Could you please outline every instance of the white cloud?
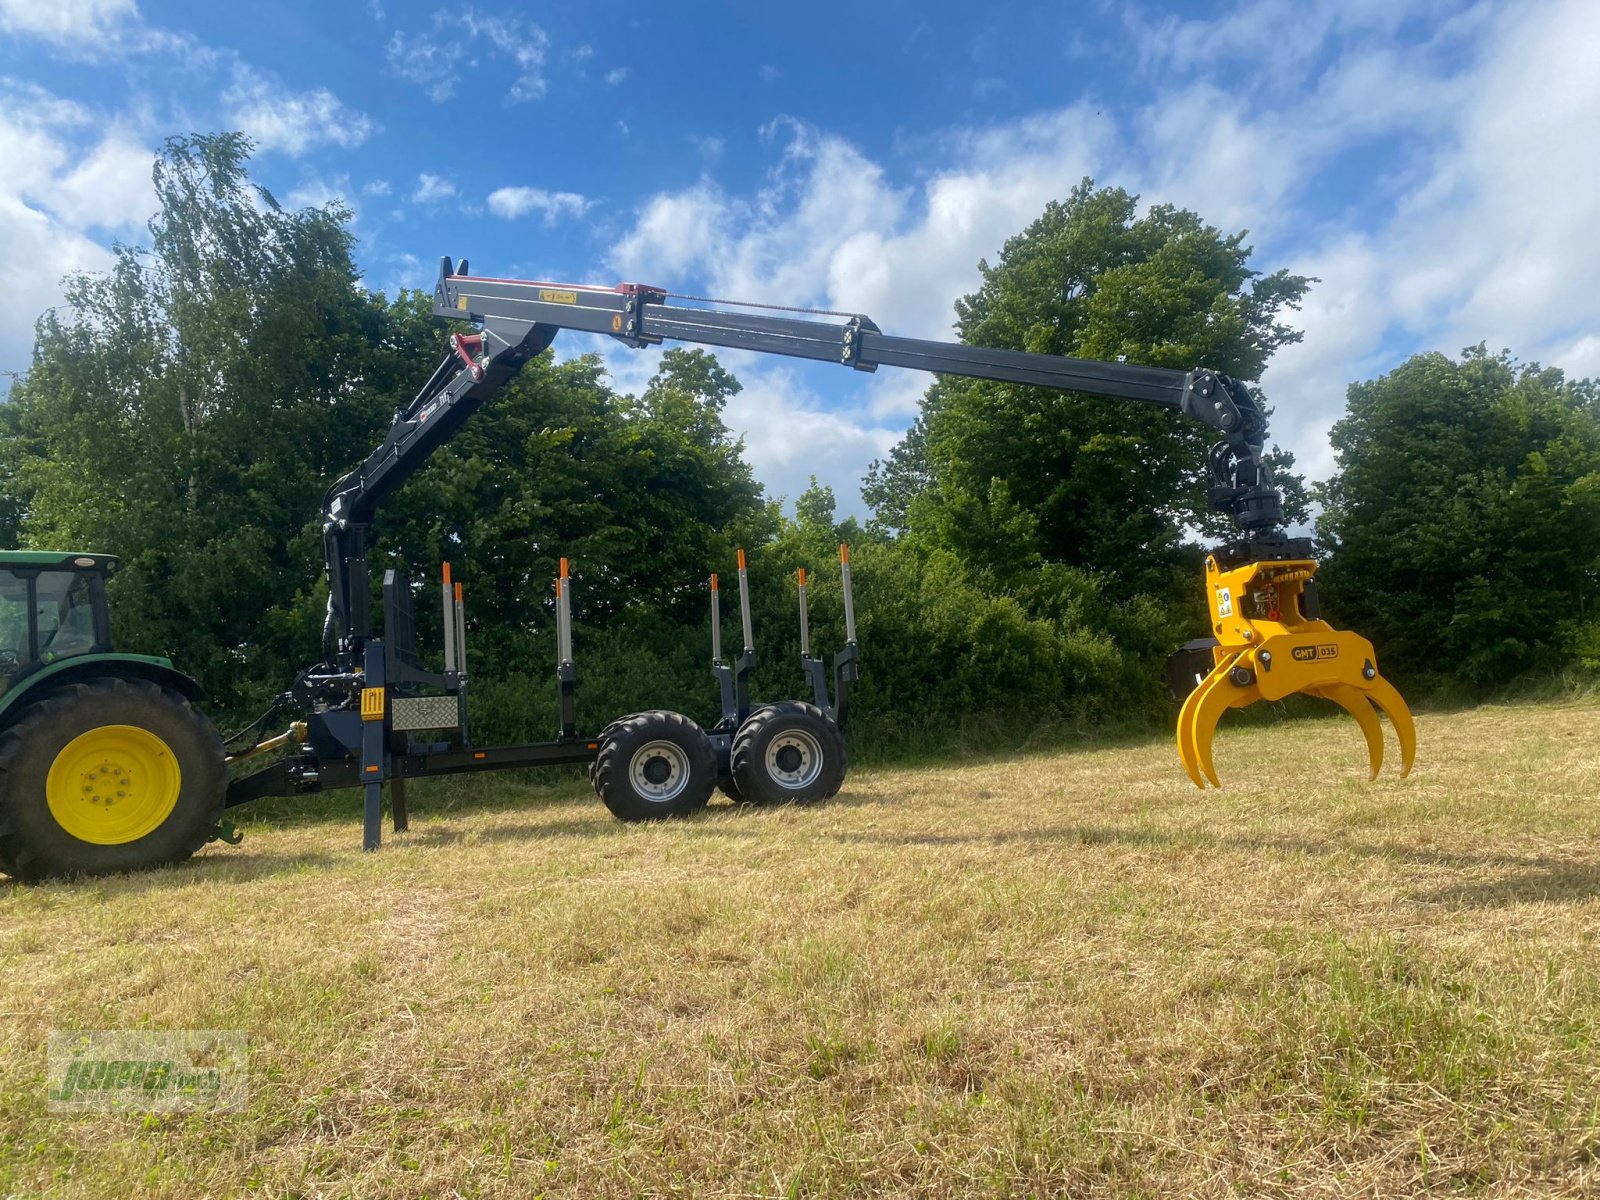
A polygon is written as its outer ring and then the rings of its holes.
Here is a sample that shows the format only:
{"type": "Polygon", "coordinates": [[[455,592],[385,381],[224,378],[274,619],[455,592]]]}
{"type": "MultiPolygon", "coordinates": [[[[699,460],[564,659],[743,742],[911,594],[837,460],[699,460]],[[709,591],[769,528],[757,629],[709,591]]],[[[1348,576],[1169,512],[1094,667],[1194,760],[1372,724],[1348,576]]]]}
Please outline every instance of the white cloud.
{"type": "Polygon", "coordinates": [[[515,72],[506,96],[513,102],[541,99],[547,87],[543,71],[550,41],[543,29],[515,13],[490,13],[470,8],[459,10],[440,10],[435,14],[430,32],[412,34],[396,31],[385,50],[391,69],[401,78],[423,87],[433,101],[440,104],[455,94],[458,70],[463,62],[472,65],[468,52],[471,42],[486,43],[491,58],[508,60],[515,72]]]}
{"type": "Polygon", "coordinates": [[[0,179],[0,289],[0,393],[10,389],[5,373],[23,370],[30,360],[34,320],[45,310],[62,302],[61,277],[75,272],[103,270],[111,265],[111,254],[90,232],[128,233],[137,230],[156,208],[149,170],[155,155],[123,123],[113,120],[99,133],[97,118],[85,108],[35,87],[0,80],[0,161],[7,165],[0,179]]]}
{"type": "Polygon", "coordinates": [[[0,0],[0,32],[46,41],[76,57],[87,57],[112,47],[124,29],[138,21],[138,9],[134,0],[58,0],[47,4],[26,0],[0,0]]]}
{"type": "Polygon", "coordinates": [[[707,180],[682,193],[656,195],[640,212],[632,230],[611,248],[607,263],[623,278],[633,278],[649,272],[658,280],[679,280],[692,270],[698,272],[727,237],[728,207],[719,189],[707,180]]]}
{"type": "Polygon", "coordinates": [[[375,179],[364,185],[361,190],[365,195],[380,196],[390,195],[391,186],[387,179],[375,179]]]}
{"type": "Polygon", "coordinates": [[[308,178],[289,191],[286,197],[289,206],[296,208],[324,208],[332,204],[340,205],[355,215],[357,208],[352,198],[353,190],[349,176],[342,174],[333,179],[308,178]]]}
{"type": "Polygon", "coordinates": [[[605,76],[605,83],[610,86],[616,86],[624,82],[630,73],[630,67],[623,66],[608,71],[605,76]]]}
{"type": "Polygon", "coordinates": [[[233,124],[251,136],[260,151],[280,151],[296,158],[321,144],[351,148],[362,144],[373,132],[373,123],[366,115],[345,105],[330,90],[319,88],[297,93],[289,91],[279,81],[243,64],[235,66],[232,82],[222,98],[233,124]]]}
{"type": "Polygon", "coordinates": [[[442,103],[454,94],[456,68],[466,53],[464,45],[458,41],[439,39],[427,34],[411,35],[396,30],[386,48],[386,55],[392,71],[402,79],[421,86],[435,103],[442,103]]]}
{"type": "Polygon", "coordinates": [[[71,60],[93,62],[156,53],[172,54],[181,67],[212,65],[218,56],[189,35],[173,33],[145,24],[134,0],[59,0],[49,4],[25,0],[0,0],[0,34],[45,43],[56,56],[71,60]]]}
{"type": "Polygon", "coordinates": [[[558,218],[581,216],[593,203],[580,194],[569,192],[551,192],[538,188],[524,186],[500,187],[490,194],[487,201],[490,210],[503,218],[514,219],[535,211],[542,214],[546,224],[553,224],[558,218]]]}
{"type": "Polygon", "coordinates": [[[436,204],[457,195],[457,188],[453,183],[436,174],[425,172],[418,175],[418,185],[411,195],[412,202],[419,204],[436,204]]]}
{"type": "MultiPolygon", "coordinates": [[[[1086,175],[1195,210],[1225,230],[1251,229],[1260,269],[1285,267],[1319,277],[1301,313],[1287,315],[1306,339],[1279,352],[1262,381],[1276,410],[1275,435],[1314,477],[1332,468],[1326,431],[1342,412],[1347,383],[1386,371],[1415,349],[1456,350],[1479,340],[1580,373],[1600,372],[1600,304],[1591,281],[1600,273],[1600,192],[1591,183],[1600,115],[1600,7],[1587,0],[1465,6],[1445,0],[1353,0],[1349,3],[1247,0],[1213,22],[1156,21],[1149,44],[1150,100],[1129,110],[1083,103],[1017,120],[950,132],[916,147],[928,172],[908,188],[844,138],[783,120],[769,129],[777,153],[759,190],[732,194],[707,175],[690,188],[651,196],[609,251],[617,272],[718,295],[870,313],[889,332],[947,338],[955,299],[978,284],[976,265],[1086,175]],[[1374,145],[1387,148],[1387,174],[1348,183],[1374,145]],[[1276,48],[1265,72],[1221,70],[1263,46],[1276,48]],[[1360,199],[1339,212],[1321,194],[1329,181],[1360,199]]],[[[917,373],[882,371],[868,383],[864,400],[807,366],[792,376],[829,395],[850,394],[850,416],[808,407],[846,446],[908,420],[927,381],[917,373]]]]}

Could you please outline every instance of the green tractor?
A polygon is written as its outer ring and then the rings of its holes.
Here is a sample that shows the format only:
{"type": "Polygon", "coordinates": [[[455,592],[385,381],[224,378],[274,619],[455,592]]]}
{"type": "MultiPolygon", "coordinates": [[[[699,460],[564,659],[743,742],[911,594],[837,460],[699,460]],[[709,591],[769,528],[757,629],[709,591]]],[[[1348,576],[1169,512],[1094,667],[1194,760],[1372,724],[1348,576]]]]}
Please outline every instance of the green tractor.
{"type": "Polygon", "coordinates": [[[184,861],[216,834],[223,808],[227,774],[222,743],[209,719],[196,707],[201,687],[163,658],[113,652],[105,585],[119,563],[111,555],[0,551],[0,871],[24,880],[119,872],[184,861]]]}

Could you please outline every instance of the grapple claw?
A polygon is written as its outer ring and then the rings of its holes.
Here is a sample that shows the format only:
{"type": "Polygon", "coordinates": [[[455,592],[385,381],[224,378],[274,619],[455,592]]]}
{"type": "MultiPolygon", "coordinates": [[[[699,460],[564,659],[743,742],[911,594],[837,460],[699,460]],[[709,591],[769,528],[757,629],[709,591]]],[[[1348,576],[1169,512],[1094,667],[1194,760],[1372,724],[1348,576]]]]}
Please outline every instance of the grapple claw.
{"type": "Polygon", "coordinates": [[[1200,774],[1215,787],[1221,787],[1214,763],[1213,740],[1220,717],[1230,708],[1243,707],[1260,698],[1260,693],[1253,683],[1235,681],[1230,665],[1222,664],[1192,693],[1181,714],[1179,728],[1180,750],[1191,777],[1201,787],[1200,774]]]}
{"type": "Polygon", "coordinates": [[[1401,779],[1408,776],[1414,764],[1416,749],[1416,736],[1414,722],[1408,707],[1399,693],[1388,681],[1377,675],[1369,683],[1370,698],[1385,714],[1394,728],[1401,748],[1401,779]]]}
{"type": "Polygon", "coordinates": [[[1307,693],[1325,698],[1339,705],[1357,721],[1365,738],[1369,754],[1369,780],[1376,780],[1381,770],[1384,754],[1382,728],[1372,704],[1357,690],[1341,684],[1331,684],[1318,687],[1309,687],[1305,689],[1307,693]]]}
{"type": "MultiPolygon", "coordinates": [[[[1178,721],[1177,746],[1186,771],[1196,786],[1220,785],[1213,762],[1212,746],[1216,725],[1225,711],[1262,699],[1277,700],[1298,692],[1318,696],[1337,704],[1357,720],[1367,744],[1371,778],[1377,778],[1384,756],[1380,710],[1394,726],[1401,750],[1401,777],[1408,775],[1415,759],[1416,741],[1412,715],[1397,690],[1378,673],[1372,644],[1355,633],[1335,629],[1318,615],[1314,591],[1308,591],[1317,565],[1309,558],[1259,558],[1223,571],[1214,555],[1206,563],[1209,605],[1217,643],[1211,647],[1212,668],[1185,699],[1178,721]]],[[[1173,662],[1186,664],[1205,655],[1204,643],[1192,643],[1173,662]]]]}

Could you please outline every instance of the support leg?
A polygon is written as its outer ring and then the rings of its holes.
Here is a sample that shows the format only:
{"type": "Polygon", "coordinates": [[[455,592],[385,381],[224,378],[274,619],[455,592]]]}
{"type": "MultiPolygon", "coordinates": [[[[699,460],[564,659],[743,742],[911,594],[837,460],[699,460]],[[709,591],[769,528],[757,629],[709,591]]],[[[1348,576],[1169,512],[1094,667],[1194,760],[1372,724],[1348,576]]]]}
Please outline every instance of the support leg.
{"type": "Polygon", "coordinates": [[[365,798],[364,815],[363,847],[364,851],[375,851],[380,848],[382,837],[383,785],[379,782],[372,782],[364,785],[365,798]]]}
{"type": "Polygon", "coordinates": [[[393,829],[395,833],[408,831],[408,819],[406,789],[406,779],[397,777],[390,781],[390,795],[393,829]]]}

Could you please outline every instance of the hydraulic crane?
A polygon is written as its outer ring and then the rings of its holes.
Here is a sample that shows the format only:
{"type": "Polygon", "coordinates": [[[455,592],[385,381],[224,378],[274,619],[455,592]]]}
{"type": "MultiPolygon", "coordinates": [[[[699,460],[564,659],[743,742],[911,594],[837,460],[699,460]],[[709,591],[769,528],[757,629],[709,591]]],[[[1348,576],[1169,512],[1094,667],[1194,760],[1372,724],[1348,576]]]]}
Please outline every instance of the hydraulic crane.
{"type": "Polygon", "coordinates": [[[711,577],[713,667],[722,697],[722,719],[707,731],[680,714],[657,711],[620,717],[591,738],[580,734],[575,720],[569,575],[565,558],[555,588],[560,727],[555,741],[477,748],[467,735],[467,662],[461,585],[446,570],[441,595],[445,645],[443,672],[424,671],[413,652],[412,588],[391,569],[383,578],[384,634],[376,637],[369,611],[368,540],[379,507],[470,417],[565,329],[603,335],[636,349],[670,340],[829,362],[868,372],[887,366],[1021,384],[1166,408],[1215,431],[1208,457],[1210,507],[1231,518],[1238,536],[1207,554],[1205,567],[1212,636],[1189,643],[1168,659],[1169,688],[1182,705],[1176,739],[1184,768],[1197,787],[1218,783],[1211,746],[1217,722],[1227,709],[1302,692],[1330,699],[1355,717],[1367,741],[1372,777],[1381,769],[1384,740],[1378,712],[1387,715],[1400,744],[1402,776],[1413,766],[1416,733],[1403,698],[1379,673],[1371,643],[1320,619],[1310,539],[1289,536],[1265,449],[1267,418],[1246,384],[1208,368],[1181,371],[890,336],[865,316],[689,300],[648,285],[585,286],[477,276],[445,257],[432,300],[434,315],[474,327],[451,335],[448,352],[372,454],[328,489],[323,536],[329,587],[325,661],[307,669],[248,733],[254,738],[274,714],[290,708],[306,719],[225,759],[211,724],[192,706],[199,690],[166,661],[111,654],[101,577],[116,567],[102,556],[26,556],[0,566],[26,610],[0,711],[0,868],[29,877],[124,870],[179,861],[211,837],[225,836],[224,808],[262,796],[364,787],[366,847],[378,847],[386,784],[397,829],[404,827],[406,779],[560,763],[587,763],[602,800],[622,820],[655,819],[701,808],[716,785],[740,802],[807,801],[835,794],[846,773],[843,728],[859,660],[847,553],[840,549],[846,644],[828,663],[810,654],[805,572],[798,578],[803,670],[815,700],[752,704],[747,683],[755,661],[744,551],[737,566],[745,651],[733,664],[722,661],[718,577],[711,577]],[[269,751],[285,752],[259,771],[240,770],[241,762],[269,751]]]}
{"type": "Polygon", "coordinates": [[[356,664],[370,633],[351,571],[361,563],[372,512],[451,432],[563,329],[604,335],[636,348],[672,340],[830,362],[869,372],[888,366],[1023,384],[1163,407],[1199,421],[1219,435],[1208,456],[1211,508],[1232,518],[1240,536],[1207,556],[1207,590],[1213,635],[1174,654],[1168,674],[1176,698],[1186,695],[1176,734],[1182,762],[1195,785],[1218,784],[1211,747],[1216,723],[1226,709],[1301,692],[1329,698],[1355,716],[1366,738],[1374,778],[1382,764],[1383,740],[1374,705],[1388,716],[1397,733],[1405,775],[1415,759],[1415,732],[1405,701],[1379,674],[1370,642],[1321,621],[1310,540],[1285,534],[1281,495],[1263,456],[1268,420],[1245,383],[1206,368],[1184,371],[891,336],[862,314],[827,322],[767,306],[705,307],[671,304],[665,289],[638,284],[597,287],[476,276],[445,257],[434,293],[434,315],[475,323],[480,332],[453,335],[450,352],[367,461],[335,484],[327,498],[328,632],[346,669],[356,664]]]}

